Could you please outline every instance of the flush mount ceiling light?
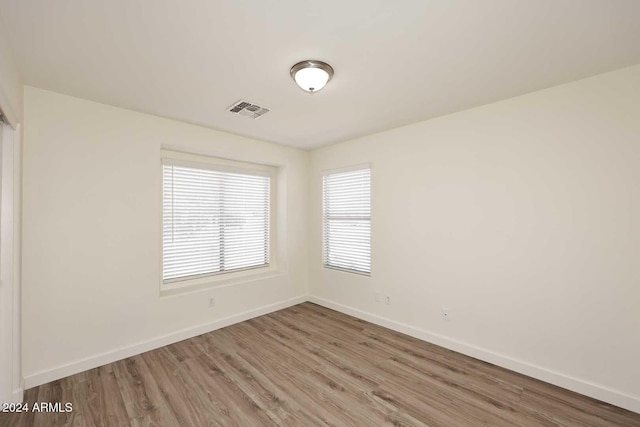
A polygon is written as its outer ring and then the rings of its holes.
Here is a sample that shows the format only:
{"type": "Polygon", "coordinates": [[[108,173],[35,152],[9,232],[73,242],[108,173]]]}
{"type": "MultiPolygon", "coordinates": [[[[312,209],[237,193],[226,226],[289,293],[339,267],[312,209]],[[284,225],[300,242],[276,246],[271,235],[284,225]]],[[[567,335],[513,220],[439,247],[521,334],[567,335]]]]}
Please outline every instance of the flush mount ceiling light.
{"type": "Polygon", "coordinates": [[[301,89],[312,93],[321,90],[333,76],[334,72],[333,68],[328,64],[324,62],[315,60],[306,60],[298,63],[293,66],[290,71],[291,76],[301,89]]]}

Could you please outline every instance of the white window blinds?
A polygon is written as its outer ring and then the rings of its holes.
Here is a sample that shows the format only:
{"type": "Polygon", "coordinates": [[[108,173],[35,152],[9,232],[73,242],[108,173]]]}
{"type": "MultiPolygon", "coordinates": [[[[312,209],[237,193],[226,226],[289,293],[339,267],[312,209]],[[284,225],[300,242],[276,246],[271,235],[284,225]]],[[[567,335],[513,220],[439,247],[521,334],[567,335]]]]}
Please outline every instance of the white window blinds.
{"type": "Polygon", "coordinates": [[[218,170],[212,165],[188,166],[164,158],[163,163],[163,247],[162,274],[164,283],[182,279],[236,270],[267,266],[270,261],[270,175],[259,172],[237,173],[218,170]]]}
{"type": "Polygon", "coordinates": [[[369,274],[371,270],[370,252],[371,240],[371,198],[370,167],[351,171],[325,174],[323,178],[323,208],[324,230],[323,254],[325,266],[364,274],[369,274]]]}

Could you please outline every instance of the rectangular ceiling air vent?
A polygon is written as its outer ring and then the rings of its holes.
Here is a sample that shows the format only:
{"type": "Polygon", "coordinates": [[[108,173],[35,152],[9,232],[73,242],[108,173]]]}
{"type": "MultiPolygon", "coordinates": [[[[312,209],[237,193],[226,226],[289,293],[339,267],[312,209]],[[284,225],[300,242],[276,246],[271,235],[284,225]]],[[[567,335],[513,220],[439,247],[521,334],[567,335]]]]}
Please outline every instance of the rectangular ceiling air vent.
{"type": "Polygon", "coordinates": [[[232,113],[241,115],[253,119],[257,119],[270,111],[268,108],[253,104],[244,100],[239,100],[226,109],[232,113]]]}

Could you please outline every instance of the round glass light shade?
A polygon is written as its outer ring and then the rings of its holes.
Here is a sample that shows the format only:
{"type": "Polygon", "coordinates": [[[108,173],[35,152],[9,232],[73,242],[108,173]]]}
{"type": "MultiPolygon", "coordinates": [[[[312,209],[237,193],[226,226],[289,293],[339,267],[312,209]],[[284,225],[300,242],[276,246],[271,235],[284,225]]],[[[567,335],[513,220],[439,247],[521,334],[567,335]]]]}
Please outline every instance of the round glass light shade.
{"type": "Polygon", "coordinates": [[[306,68],[297,72],[294,77],[297,84],[304,90],[310,92],[321,90],[325,86],[329,79],[329,76],[327,72],[321,69],[317,68],[306,68]]]}
{"type": "Polygon", "coordinates": [[[332,77],[333,73],[333,69],[326,63],[319,61],[310,61],[303,61],[293,66],[291,70],[291,75],[300,88],[308,92],[316,92],[322,89],[332,77]]]}

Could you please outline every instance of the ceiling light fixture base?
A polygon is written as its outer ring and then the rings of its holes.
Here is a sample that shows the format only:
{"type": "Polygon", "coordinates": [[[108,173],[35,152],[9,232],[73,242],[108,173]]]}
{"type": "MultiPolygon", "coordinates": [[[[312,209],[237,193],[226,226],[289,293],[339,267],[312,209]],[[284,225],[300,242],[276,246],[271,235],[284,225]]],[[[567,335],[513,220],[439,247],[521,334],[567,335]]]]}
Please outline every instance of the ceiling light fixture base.
{"type": "Polygon", "coordinates": [[[290,75],[298,85],[302,89],[307,92],[313,93],[320,90],[330,81],[334,74],[333,68],[328,64],[324,62],[316,60],[307,60],[296,63],[290,70],[290,75]]]}

